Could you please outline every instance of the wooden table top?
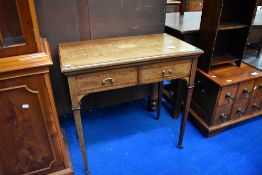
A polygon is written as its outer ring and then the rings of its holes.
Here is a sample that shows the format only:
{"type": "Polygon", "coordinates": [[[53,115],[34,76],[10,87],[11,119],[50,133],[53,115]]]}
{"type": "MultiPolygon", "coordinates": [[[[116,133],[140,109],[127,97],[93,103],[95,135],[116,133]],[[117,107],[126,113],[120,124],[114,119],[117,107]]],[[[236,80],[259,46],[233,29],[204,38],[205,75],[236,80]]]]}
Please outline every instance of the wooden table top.
{"type": "Polygon", "coordinates": [[[77,42],[60,44],[59,47],[61,67],[62,72],[70,72],[89,69],[105,67],[132,63],[136,63],[146,61],[151,61],[170,57],[174,58],[184,56],[195,56],[199,55],[203,53],[203,51],[193,46],[178,39],[167,34],[154,34],[152,35],[148,35],[125,37],[105,39],[93,40],[77,42]]]}
{"type": "MultiPolygon", "coordinates": [[[[202,12],[185,12],[184,15],[180,15],[179,11],[174,13],[167,13],[166,15],[166,19],[165,26],[169,27],[176,30],[177,31],[182,34],[196,33],[199,32],[200,28],[200,27],[202,12]]],[[[259,26],[262,25],[262,11],[257,11],[256,17],[255,17],[253,25],[255,26],[259,26]]]]}
{"type": "Polygon", "coordinates": [[[255,79],[259,77],[262,77],[262,71],[258,70],[258,69],[248,65],[249,64],[242,63],[240,67],[235,66],[230,64],[226,65],[222,65],[217,67],[212,68],[208,74],[203,71],[199,69],[197,70],[199,71],[211,79],[218,84],[223,86],[227,86],[233,84],[243,81],[245,81],[255,79]]]}

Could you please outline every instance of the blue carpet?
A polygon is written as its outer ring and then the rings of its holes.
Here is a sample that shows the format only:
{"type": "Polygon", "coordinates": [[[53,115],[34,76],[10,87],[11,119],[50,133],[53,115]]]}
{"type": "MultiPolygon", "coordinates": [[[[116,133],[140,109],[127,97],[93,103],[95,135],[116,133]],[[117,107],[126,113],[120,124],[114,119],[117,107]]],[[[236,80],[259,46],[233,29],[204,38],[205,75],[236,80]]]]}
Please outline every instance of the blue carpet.
{"type": "MultiPolygon", "coordinates": [[[[177,145],[180,122],[180,120],[173,120],[164,108],[161,109],[161,118],[159,121],[152,119],[156,116],[155,112],[147,112],[145,99],[132,102],[87,112],[83,112],[84,131],[90,171],[92,175],[149,175],[153,174],[162,175],[230,175],[234,174],[239,175],[262,175],[262,121],[261,117],[246,122],[228,130],[214,137],[207,139],[188,121],[184,141],[184,150],[177,149],[177,145]]],[[[69,147],[72,162],[74,169],[76,175],[84,175],[84,171],[79,144],[75,134],[76,128],[71,115],[61,121],[62,126],[65,130],[69,147]]]]}

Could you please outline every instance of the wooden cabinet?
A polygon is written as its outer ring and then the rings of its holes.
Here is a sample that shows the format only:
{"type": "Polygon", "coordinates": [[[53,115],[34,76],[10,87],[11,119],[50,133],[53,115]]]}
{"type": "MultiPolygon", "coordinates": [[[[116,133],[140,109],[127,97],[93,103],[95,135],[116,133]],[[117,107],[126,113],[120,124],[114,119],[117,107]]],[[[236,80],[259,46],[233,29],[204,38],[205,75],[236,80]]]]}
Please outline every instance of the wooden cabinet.
{"type": "Polygon", "coordinates": [[[199,40],[199,44],[200,48],[204,50],[205,54],[199,59],[198,67],[206,72],[209,72],[211,68],[218,65],[225,64],[230,62],[234,63],[238,66],[240,66],[242,60],[246,45],[250,28],[255,14],[257,0],[205,0],[203,6],[202,16],[201,20],[199,40]]]}
{"type": "Polygon", "coordinates": [[[39,32],[36,17],[34,4],[34,0],[0,0],[0,5],[1,3],[0,10],[0,58],[18,55],[32,53],[41,52],[41,46],[39,32]]]}
{"type": "MultiPolygon", "coordinates": [[[[73,174],[67,150],[65,146],[57,116],[50,83],[48,67],[52,64],[49,51],[40,53],[4,58],[0,59],[0,112],[1,110],[0,122],[0,175],[9,175],[30,174],[35,175],[52,174],[50,173],[65,175],[73,174]]],[[[45,50],[47,47],[47,42],[45,42],[45,50]]]]}
{"type": "Polygon", "coordinates": [[[196,75],[196,86],[193,94],[191,106],[191,113],[194,119],[200,128],[207,136],[211,136],[215,134],[229,126],[254,117],[258,116],[262,114],[262,93],[262,85],[259,89],[262,78],[262,72],[248,65],[244,64],[240,67],[237,67],[231,64],[228,64],[211,69],[211,70],[208,74],[199,69],[196,75]]]}
{"type": "Polygon", "coordinates": [[[22,174],[33,175],[44,175],[48,174],[57,175],[72,175],[73,171],[71,165],[68,152],[65,146],[57,115],[50,83],[49,72],[49,66],[53,64],[47,41],[40,39],[33,0],[0,0],[0,96],[0,109],[1,113],[0,118],[0,175],[18,175],[22,174]]]}

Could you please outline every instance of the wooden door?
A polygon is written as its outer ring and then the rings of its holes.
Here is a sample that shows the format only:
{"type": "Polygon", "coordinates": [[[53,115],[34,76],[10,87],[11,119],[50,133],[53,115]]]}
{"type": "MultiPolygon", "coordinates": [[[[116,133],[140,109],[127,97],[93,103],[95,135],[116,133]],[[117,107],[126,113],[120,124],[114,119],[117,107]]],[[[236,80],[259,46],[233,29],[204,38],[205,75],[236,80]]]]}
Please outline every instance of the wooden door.
{"type": "Polygon", "coordinates": [[[59,128],[56,128],[55,124],[54,117],[45,83],[43,76],[38,75],[27,77],[8,80],[4,80],[0,81],[0,139],[0,175],[34,174],[35,175],[46,174],[64,169],[61,144],[58,136],[59,128]]]}

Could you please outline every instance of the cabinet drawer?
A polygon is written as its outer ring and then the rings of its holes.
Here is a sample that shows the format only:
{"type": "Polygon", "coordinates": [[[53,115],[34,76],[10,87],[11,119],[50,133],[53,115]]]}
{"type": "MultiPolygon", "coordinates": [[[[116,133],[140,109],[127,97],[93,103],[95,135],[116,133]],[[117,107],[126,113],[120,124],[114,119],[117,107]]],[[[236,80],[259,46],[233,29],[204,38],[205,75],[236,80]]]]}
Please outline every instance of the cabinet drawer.
{"type": "Polygon", "coordinates": [[[247,114],[252,114],[250,113],[256,112],[260,110],[262,110],[262,98],[260,97],[255,97],[257,98],[253,98],[251,99],[247,109],[247,114]]]}
{"type": "Polygon", "coordinates": [[[226,122],[230,120],[230,114],[232,106],[233,105],[222,105],[224,106],[219,106],[216,111],[215,116],[213,123],[213,125],[218,125],[222,123],[226,122]]]}
{"type": "Polygon", "coordinates": [[[131,68],[115,69],[116,70],[104,71],[98,72],[85,75],[80,75],[76,77],[76,84],[78,91],[80,95],[83,95],[87,93],[96,92],[105,90],[118,88],[130,86],[137,84],[137,70],[136,66],[131,68]]]}
{"type": "Polygon", "coordinates": [[[262,96],[262,78],[258,79],[255,81],[255,83],[254,89],[252,95],[254,97],[262,96]]]}
{"type": "Polygon", "coordinates": [[[233,103],[235,99],[237,89],[237,85],[233,85],[229,86],[223,87],[219,98],[219,102],[218,104],[219,106],[229,104],[233,104],[233,103]]]}
{"type": "Polygon", "coordinates": [[[236,98],[239,99],[249,99],[247,98],[251,97],[251,95],[253,91],[255,80],[251,80],[253,81],[249,81],[241,83],[240,83],[238,88],[236,98]]]}
{"type": "Polygon", "coordinates": [[[248,99],[243,99],[241,100],[236,100],[235,104],[233,106],[231,113],[231,119],[237,119],[246,115],[247,114],[246,107],[247,109],[248,99]]]}
{"type": "Polygon", "coordinates": [[[177,78],[181,78],[190,76],[190,74],[192,63],[191,61],[173,61],[175,62],[171,62],[167,63],[168,62],[163,63],[159,63],[142,66],[140,67],[139,72],[139,83],[148,83],[157,81],[167,80],[177,78]]]}

